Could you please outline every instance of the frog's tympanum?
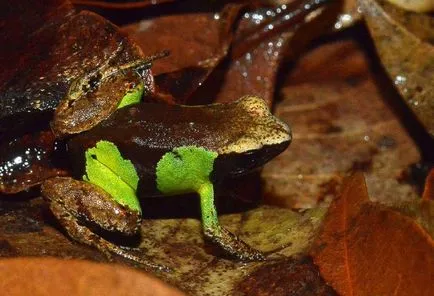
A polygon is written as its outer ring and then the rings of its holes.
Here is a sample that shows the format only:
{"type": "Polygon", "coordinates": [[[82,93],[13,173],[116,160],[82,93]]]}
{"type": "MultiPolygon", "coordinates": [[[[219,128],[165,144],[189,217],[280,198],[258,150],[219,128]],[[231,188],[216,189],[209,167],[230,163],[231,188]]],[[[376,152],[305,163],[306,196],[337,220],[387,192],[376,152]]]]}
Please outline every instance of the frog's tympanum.
{"type": "Polygon", "coordinates": [[[68,95],[57,108],[51,126],[56,135],[63,138],[68,137],[67,148],[75,178],[67,177],[50,178],[42,184],[42,194],[49,203],[52,212],[73,239],[96,247],[104,252],[112,252],[140,263],[156,268],[161,267],[144,258],[132,254],[127,247],[119,245],[106,238],[105,234],[112,232],[118,235],[133,236],[138,233],[141,219],[141,205],[146,205],[142,198],[195,193],[199,195],[205,237],[231,255],[241,260],[260,260],[264,258],[261,252],[252,248],[220,225],[214,203],[214,186],[225,178],[245,174],[262,165],[286,149],[292,139],[289,127],[272,115],[262,99],[254,96],[246,96],[232,103],[192,106],[145,103],[134,104],[141,95],[140,69],[149,64],[147,60],[131,63],[119,68],[104,67],[93,73],[89,74],[72,84],[68,95]],[[110,84],[114,87],[110,100],[100,94],[98,88],[101,81],[105,81],[104,85],[110,84]],[[116,95],[125,96],[124,99],[112,100],[116,95]]]}

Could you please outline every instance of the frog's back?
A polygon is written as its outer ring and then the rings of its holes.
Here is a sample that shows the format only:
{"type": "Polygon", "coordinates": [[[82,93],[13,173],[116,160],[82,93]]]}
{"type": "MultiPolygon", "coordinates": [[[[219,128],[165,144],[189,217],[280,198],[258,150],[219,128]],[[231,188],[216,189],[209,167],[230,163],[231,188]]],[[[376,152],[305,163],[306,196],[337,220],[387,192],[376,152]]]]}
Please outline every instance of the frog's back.
{"type": "Polygon", "coordinates": [[[289,144],[291,138],[289,128],[269,113],[267,108],[261,99],[254,97],[247,97],[230,104],[216,104],[204,106],[190,106],[151,104],[140,104],[118,110],[108,119],[89,131],[78,136],[69,142],[69,146],[77,174],[82,176],[84,164],[84,152],[101,140],[111,141],[119,148],[124,158],[131,159],[139,175],[143,190],[148,191],[147,195],[158,195],[155,185],[155,169],[158,162],[164,154],[179,146],[196,146],[217,152],[219,156],[215,163],[222,175],[242,172],[261,165],[285,149],[289,144]],[[252,104],[260,102],[256,110],[252,104]],[[262,152],[258,159],[254,152],[262,152]],[[274,152],[264,155],[263,151],[270,151],[274,152]],[[260,161],[253,161],[252,155],[260,161]],[[243,165],[250,166],[243,170],[243,165]],[[245,160],[240,163],[237,159],[245,160]]]}

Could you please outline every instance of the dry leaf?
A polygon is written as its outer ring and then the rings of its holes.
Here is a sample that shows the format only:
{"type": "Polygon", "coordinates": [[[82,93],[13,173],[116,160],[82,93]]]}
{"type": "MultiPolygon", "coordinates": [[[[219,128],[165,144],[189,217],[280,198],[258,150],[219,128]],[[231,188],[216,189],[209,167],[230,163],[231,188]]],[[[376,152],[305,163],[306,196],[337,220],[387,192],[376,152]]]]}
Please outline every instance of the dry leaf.
{"type": "MultiPolygon", "coordinates": [[[[270,207],[263,207],[237,214],[225,214],[220,216],[221,224],[238,235],[248,243],[268,254],[269,260],[262,262],[241,263],[224,257],[220,252],[204,242],[198,213],[191,210],[199,208],[196,198],[180,197],[166,197],[162,199],[150,199],[143,208],[145,218],[142,223],[142,239],[140,249],[135,254],[149,257],[152,261],[168,266],[173,272],[154,272],[156,276],[178,287],[190,295],[227,296],[240,283],[248,280],[252,274],[275,270],[274,277],[286,278],[284,272],[296,264],[288,257],[305,252],[310,244],[326,210],[320,208],[300,213],[285,209],[270,207]],[[174,219],[173,211],[182,217],[174,219]],[[165,220],[161,217],[173,217],[165,220]]],[[[45,208],[40,198],[22,202],[0,200],[0,256],[5,257],[30,256],[54,256],[64,258],[78,258],[96,261],[108,261],[105,255],[92,248],[71,241],[54,227],[55,223],[45,208]]],[[[284,282],[277,282],[275,288],[297,285],[298,277],[293,277],[295,283],[289,283],[290,277],[284,282]]],[[[318,289],[326,288],[320,278],[316,278],[311,282],[318,284],[318,289]]],[[[133,264],[114,255],[113,259],[124,264],[133,264]]],[[[262,288],[258,286],[258,291],[262,288]]]]}
{"type": "Polygon", "coordinates": [[[428,200],[419,199],[417,200],[411,201],[390,205],[390,207],[411,218],[417,223],[421,226],[434,238],[434,201],[428,200]]]}
{"type": "Polygon", "coordinates": [[[74,295],[78,296],[105,295],[128,295],[159,296],[181,296],[185,294],[170,287],[159,280],[144,273],[135,270],[120,266],[94,263],[88,261],[74,260],[63,260],[52,258],[16,258],[14,259],[6,259],[0,260],[0,272],[2,275],[2,280],[0,284],[0,289],[3,295],[14,296],[19,296],[32,295],[36,296],[57,295],[74,295]]]}
{"type": "Polygon", "coordinates": [[[265,267],[259,268],[236,286],[236,288],[231,295],[260,296],[264,296],[268,295],[277,296],[318,296],[316,295],[328,296],[337,295],[335,291],[324,283],[318,272],[317,268],[312,262],[311,258],[297,258],[273,264],[265,267]]]}
{"type": "Polygon", "coordinates": [[[434,169],[431,169],[430,173],[429,174],[426,179],[425,186],[422,199],[434,201],[434,169]]]}
{"type": "Polygon", "coordinates": [[[410,11],[421,12],[428,12],[434,10],[434,1],[430,0],[414,0],[410,1],[402,0],[388,0],[389,2],[394,4],[404,9],[406,9],[410,11]]]}
{"type": "Polygon", "coordinates": [[[316,239],[312,253],[315,263],[319,266],[322,276],[342,295],[431,295],[432,280],[434,276],[434,241],[422,228],[411,219],[399,213],[374,203],[369,202],[369,198],[362,174],[356,174],[346,182],[342,195],[332,203],[323,224],[322,231],[316,239]]]}
{"type": "Polygon", "coordinates": [[[385,96],[375,83],[375,76],[369,71],[368,60],[359,46],[353,41],[337,41],[315,48],[298,61],[286,80],[286,84],[281,90],[281,101],[276,104],[275,115],[291,125],[293,132],[293,141],[288,149],[265,166],[262,175],[264,180],[267,202],[287,207],[306,208],[314,207],[319,201],[332,199],[338,191],[342,176],[360,170],[367,173],[368,188],[372,198],[383,201],[399,199],[408,200],[418,197],[411,186],[398,183],[398,175],[411,164],[421,159],[417,148],[400,124],[395,115],[384,102],[385,96]]]}
{"type": "Polygon", "coordinates": [[[433,82],[434,72],[434,48],[432,40],[434,39],[434,18],[427,14],[419,14],[404,11],[382,0],[359,0],[359,4],[362,9],[368,27],[375,43],[380,58],[390,77],[406,102],[430,134],[434,137],[434,86],[433,82]]]}

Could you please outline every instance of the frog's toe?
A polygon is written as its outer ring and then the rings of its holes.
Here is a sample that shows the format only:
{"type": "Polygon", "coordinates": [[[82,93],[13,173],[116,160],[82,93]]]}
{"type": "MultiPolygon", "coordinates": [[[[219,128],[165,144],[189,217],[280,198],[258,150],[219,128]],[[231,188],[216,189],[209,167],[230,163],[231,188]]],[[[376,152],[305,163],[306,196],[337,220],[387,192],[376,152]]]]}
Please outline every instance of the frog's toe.
{"type": "Polygon", "coordinates": [[[260,251],[253,248],[247,244],[235,235],[224,228],[223,227],[219,227],[218,231],[210,229],[205,230],[204,233],[206,238],[221,248],[224,252],[230,256],[235,258],[241,261],[261,261],[266,259],[265,255],[260,251]]]}

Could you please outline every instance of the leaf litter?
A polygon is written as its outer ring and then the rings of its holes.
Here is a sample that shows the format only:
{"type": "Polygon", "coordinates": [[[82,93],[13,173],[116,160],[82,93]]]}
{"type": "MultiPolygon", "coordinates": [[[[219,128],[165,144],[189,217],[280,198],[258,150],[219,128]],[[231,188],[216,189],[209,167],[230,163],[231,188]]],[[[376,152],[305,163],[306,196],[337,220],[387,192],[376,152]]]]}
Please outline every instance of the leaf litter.
{"type": "MultiPolygon", "coordinates": [[[[236,76],[227,76],[224,83],[217,83],[218,101],[232,100],[246,91],[253,91],[258,76],[265,78],[266,84],[258,83],[258,89],[271,105],[276,88],[275,79],[278,69],[286,69],[277,84],[281,99],[275,107],[277,115],[293,124],[295,140],[287,152],[268,165],[262,173],[267,202],[286,207],[262,206],[249,210],[255,204],[249,203],[231,209],[220,216],[222,224],[250,244],[267,253],[270,259],[265,262],[239,263],[224,257],[202,240],[196,198],[187,197],[148,202],[147,217],[142,224],[143,236],[140,251],[174,269],[173,273],[155,273],[159,277],[192,295],[308,295],[299,285],[309,288],[313,295],[333,295],[337,292],[359,294],[368,292],[397,291],[405,294],[408,288],[418,291],[423,288],[424,278],[432,276],[431,264],[420,266],[422,261],[432,262],[432,240],[422,227],[432,233],[432,206],[430,201],[417,202],[417,195],[411,186],[400,182],[398,177],[407,166],[421,159],[417,147],[388,106],[376,84],[367,53],[353,40],[341,42],[329,41],[312,48],[300,59],[293,63],[294,54],[287,55],[285,43],[294,36],[295,29],[286,40],[280,40],[285,34],[272,41],[265,40],[254,50],[243,55],[242,60],[249,56],[264,67],[237,64],[235,60],[225,62],[235,69],[236,76]],[[357,175],[345,186],[342,180],[346,175],[361,170],[366,172],[370,198],[389,205],[394,203],[396,210],[369,201],[361,176],[357,175]],[[156,203],[178,209],[189,209],[179,215],[149,215],[156,203]],[[404,247],[415,256],[409,258],[394,252],[384,252],[392,248],[385,234],[390,234],[390,241],[404,247]],[[352,255],[359,264],[349,264],[350,258],[342,255],[340,245],[355,241],[352,255]],[[363,195],[357,200],[341,204],[352,187],[358,188],[356,196],[363,195]],[[385,273],[383,269],[371,273],[373,259],[383,262],[380,267],[394,266],[385,273]],[[347,270],[337,276],[331,268],[336,260],[347,270]],[[326,219],[353,219],[352,229],[346,222],[335,225],[326,219]],[[344,192],[341,198],[333,201],[323,226],[322,221],[328,204],[339,195],[342,187],[344,192]],[[317,248],[310,251],[313,240],[319,249],[334,255],[320,257],[317,248]],[[427,271],[411,285],[406,282],[419,274],[417,269],[427,271]],[[334,230],[343,234],[339,237],[333,236],[330,241],[324,242],[334,230]],[[274,59],[266,58],[271,46],[274,59]],[[385,274],[388,280],[383,283],[377,282],[385,274]],[[346,208],[345,215],[335,209],[346,208]],[[379,226],[374,232],[369,223],[379,226]],[[240,85],[235,90],[231,85],[240,85]]],[[[59,231],[41,199],[21,200],[2,199],[0,205],[0,253],[4,257],[31,256],[53,256],[67,258],[80,258],[103,262],[110,260],[102,254],[88,247],[72,243],[59,231]]],[[[182,51],[189,46],[179,39],[178,49],[173,50],[179,59],[155,66],[157,76],[172,72],[182,77],[187,73],[193,73],[198,78],[180,92],[184,97],[170,91],[166,101],[203,102],[212,98],[201,97],[201,82],[214,77],[215,69],[227,55],[240,6],[233,6],[227,14],[204,14],[203,21],[210,23],[224,15],[229,22],[212,27],[214,39],[201,55],[193,55],[184,61],[182,51]],[[222,39],[216,38],[221,29],[225,32],[222,39]],[[206,70],[202,72],[196,70],[197,65],[206,70]]],[[[181,18],[189,16],[181,14],[166,22],[175,24],[181,18]]],[[[237,186],[248,187],[247,179],[241,179],[237,186]]],[[[113,256],[112,261],[132,265],[122,259],[113,256]]],[[[145,31],[150,24],[145,21],[138,26],[145,31]]],[[[184,39],[194,41],[199,31],[184,39]]],[[[143,50],[154,40],[143,42],[143,50]]],[[[207,38],[193,46],[200,49],[199,43],[207,43],[207,38]]],[[[158,36],[163,39],[171,37],[169,33],[158,36]]],[[[313,34],[302,45],[313,39],[313,34]]],[[[222,198],[231,201],[230,195],[222,198]]],[[[135,30],[126,28],[130,33],[135,30]]]]}

